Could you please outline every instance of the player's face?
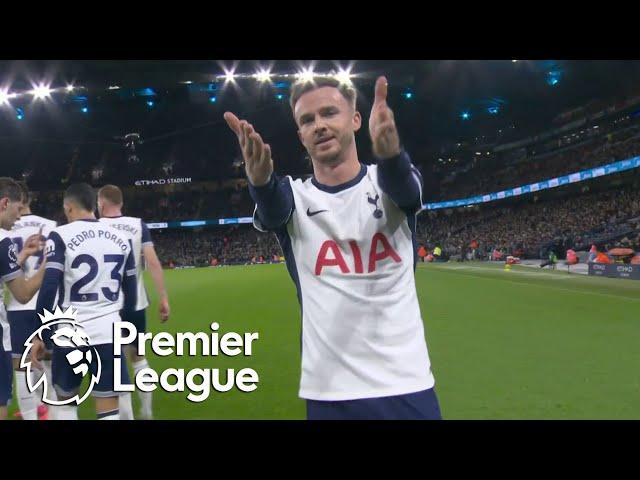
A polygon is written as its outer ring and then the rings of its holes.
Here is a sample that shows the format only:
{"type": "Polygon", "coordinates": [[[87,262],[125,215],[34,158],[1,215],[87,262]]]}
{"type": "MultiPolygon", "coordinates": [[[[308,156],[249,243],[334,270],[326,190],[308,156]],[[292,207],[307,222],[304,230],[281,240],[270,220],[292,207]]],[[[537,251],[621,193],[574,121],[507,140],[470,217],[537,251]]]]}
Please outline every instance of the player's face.
{"type": "Polygon", "coordinates": [[[0,199],[0,225],[3,229],[7,230],[11,230],[14,224],[20,217],[20,212],[23,206],[22,201],[12,201],[7,197],[0,199]]]}
{"type": "Polygon", "coordinates": [[[342,159],[342,155],[354,141],[354,132],[360,128],[361,122],[361,116],[347,101],[337,88],[329,87],[322,87],[303,94],[296,103],[294,110],[294,115],[298,128],[299,137],[311,157],[315,161],[323,163],[338,163],[342,159]]]}

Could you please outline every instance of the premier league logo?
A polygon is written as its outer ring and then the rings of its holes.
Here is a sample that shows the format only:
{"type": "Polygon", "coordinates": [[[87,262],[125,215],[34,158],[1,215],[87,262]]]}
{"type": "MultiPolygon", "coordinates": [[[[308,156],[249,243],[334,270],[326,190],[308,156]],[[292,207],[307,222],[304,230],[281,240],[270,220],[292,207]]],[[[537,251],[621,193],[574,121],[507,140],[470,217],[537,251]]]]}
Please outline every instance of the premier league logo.
{"type": "Polygon", "coordinates": [[[9,247],[8,252],[9,260],[14,263],[18,262],[17,261],[17,248],[16,246],[13,242],[9,247]]]}
{"type": "Polygon", "coordinates": [[[44,309],[44,315],[39,315],[43,325],[31,335],[25,343],[25,350],[21,358],[20,367],[27,369],[27,388],[32,393],[43,383],[43,402],[52,405],[80,404],[87,398],[100,379],[102,368],[100,356],[94,347],[90,346],[90,340],[82,325],[76,321],[76,312],[70,307],[64,311],[57,307],[53,313],[44,309]],[[45,375],[41,375],[37,381],[33,382],[31,373],[32,369],[30,356],[33,345],[33,341],[36,337],[44,341],[42,332],[51,332],[51,340],[57,347],[69,349],[65,357],[74,374],[84,377],[93,370],[88,387],[84,393],[79,393],[66,400],[53,400],[49,392],[52,386],[47,384],[47,379],[45,375]]]}
{"type": "Polygon", "coordinates": [[[8,257],[10,264],[10,265],[13,269],[16,265],[17,267],[18,257],[18,251],[17,247],[15,243],[13,243],[9,246],[8,251],[8,257]]]}

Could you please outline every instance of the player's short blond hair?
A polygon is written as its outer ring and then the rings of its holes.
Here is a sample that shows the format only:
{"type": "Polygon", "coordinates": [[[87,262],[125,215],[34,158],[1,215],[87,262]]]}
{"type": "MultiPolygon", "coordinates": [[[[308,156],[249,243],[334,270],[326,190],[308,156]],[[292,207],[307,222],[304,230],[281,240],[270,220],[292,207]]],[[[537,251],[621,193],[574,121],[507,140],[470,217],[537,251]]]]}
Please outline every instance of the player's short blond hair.
{"type": "Polygon", "coordinates": [[[355,89],[351,84],[347,84],[339,81],[333,77],[326,76],[324,77],[316,77],[311,81],[298,81],[291,87],[290,100],[290,106],[293,114],[297,102],[302,95],[308,92],[324,87],[331,87],[336,88],[355,110],[356,109],[357,93],[355,89]]]}
{"type": "Polygon", "coordinates": [[[109,184],[102,187],[98,192],[98,197],[108,202],[113,205],[123,205],[123,195],[121,190],[118,186],[109,184]]]}

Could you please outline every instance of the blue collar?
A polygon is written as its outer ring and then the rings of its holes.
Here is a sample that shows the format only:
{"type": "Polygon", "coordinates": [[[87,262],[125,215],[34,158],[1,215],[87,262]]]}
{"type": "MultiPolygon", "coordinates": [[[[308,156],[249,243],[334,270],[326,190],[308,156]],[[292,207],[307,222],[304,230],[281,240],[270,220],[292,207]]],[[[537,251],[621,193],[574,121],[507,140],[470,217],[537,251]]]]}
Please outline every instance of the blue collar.
{"type": "Polygon", "coordinates": [[[361,164],[360,172],[352,179],[342,184],[333,186],[328,186],[320,183],[316,180],[315,176],[311,178],[312,184],[318,189],[328,193],[337,193],[352,187],[359,183],[366,174],[367,170],[367,165],[361,164]]]}

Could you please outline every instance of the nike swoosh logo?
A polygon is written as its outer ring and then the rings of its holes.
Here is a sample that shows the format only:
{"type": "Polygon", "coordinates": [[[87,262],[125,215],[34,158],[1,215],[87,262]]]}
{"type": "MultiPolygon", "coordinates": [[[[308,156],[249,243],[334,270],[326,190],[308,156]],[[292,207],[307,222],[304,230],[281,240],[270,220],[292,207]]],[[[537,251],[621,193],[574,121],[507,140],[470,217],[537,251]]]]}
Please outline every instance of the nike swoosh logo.
{"type": "Polygon", "coordinates": [[[311,217],[318,214],[323,212],[327,212],[329,210],[320,210],[312,212],[311,212],[309,208],[308,208],[306,213],[307,213],[308,216],[311,217]]]}

